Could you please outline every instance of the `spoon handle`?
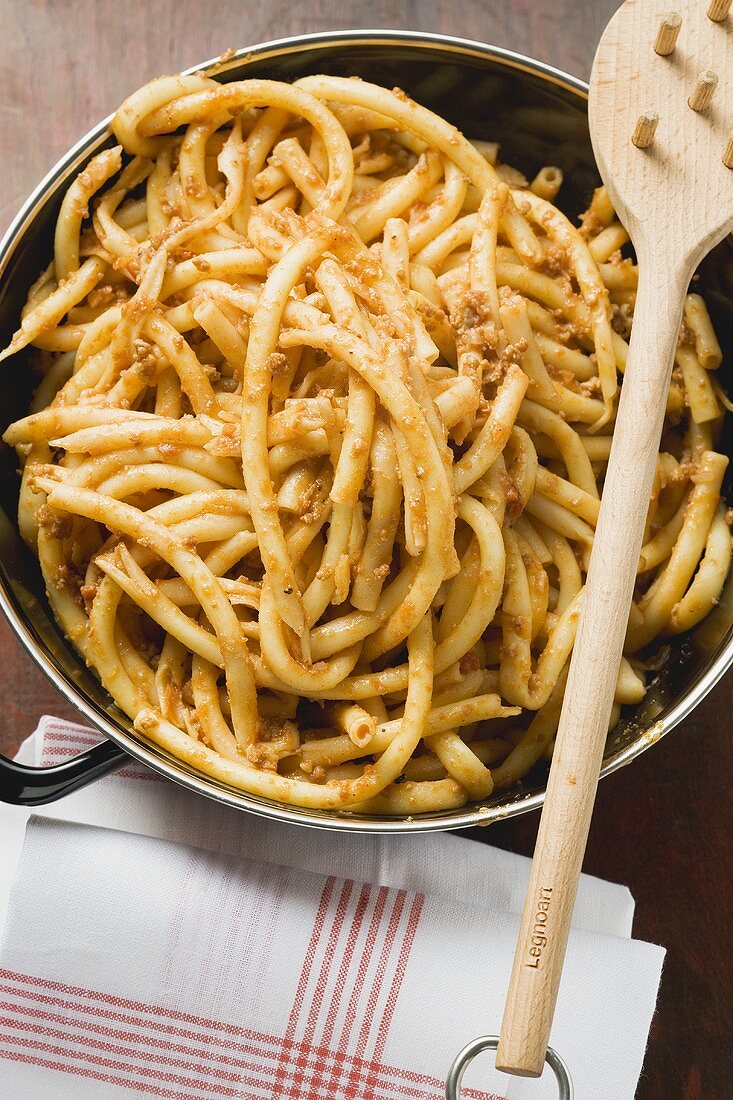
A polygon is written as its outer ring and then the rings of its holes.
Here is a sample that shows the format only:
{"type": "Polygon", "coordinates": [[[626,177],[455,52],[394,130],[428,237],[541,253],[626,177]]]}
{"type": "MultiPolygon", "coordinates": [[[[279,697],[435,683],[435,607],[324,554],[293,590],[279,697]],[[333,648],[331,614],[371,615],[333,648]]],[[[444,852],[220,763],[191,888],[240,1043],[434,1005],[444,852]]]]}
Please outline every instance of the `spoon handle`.
{"type": "Polygon", "coordinates": [[[587,839],[623,647],[662,430],[668,388],[690,271],[686,263],[670,269],[669,260],[658,254],[639,262],[640,278],[632,336],[610,457],[547,789],[514,958],[497,1055],[497,1068],[521,1076],[539,1076],[543,1069],[581,868],[587,839]]]}

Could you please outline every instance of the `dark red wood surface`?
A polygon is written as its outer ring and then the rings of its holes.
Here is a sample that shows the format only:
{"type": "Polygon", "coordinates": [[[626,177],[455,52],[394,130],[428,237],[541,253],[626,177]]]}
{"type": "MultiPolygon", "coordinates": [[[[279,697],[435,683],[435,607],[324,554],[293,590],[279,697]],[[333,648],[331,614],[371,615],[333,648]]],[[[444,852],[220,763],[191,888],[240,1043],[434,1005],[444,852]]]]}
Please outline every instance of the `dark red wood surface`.
{"type": "MultiPolygon", "coordinates": [[[[144,80],[250,43],[309,31],[355,27],[392,27],[436,31],[480,39],[529,54],[587,78],[595,45],[618,0],[376,0],[368,6],[355,0],[252,3],[230,0],[0,0],[0,145],[3,169],[0,178],[0,227],[4,227],[29,190],[67,147],[144,80]]],[[[587,872],[628,884],[636,900],[635,936],[665,945],[668,951],[659,1004],[637,1100],[727,1100],[733,1097],[733,994],[731,821],[733,817],[733,743],[730,732],[733,703],[733,679],[727,680],[675,732],[632,765],[602,782],[585,865],[587,872]]],[[[73,717],[74,713],[19,647],[4,621],[0,620],[3,706],[0,721],[0,748],[8,754],[43,712],[73,717]]],[[[538,822],[536,814],[473,832],[476,838],[530,855],[538,822]]]]}

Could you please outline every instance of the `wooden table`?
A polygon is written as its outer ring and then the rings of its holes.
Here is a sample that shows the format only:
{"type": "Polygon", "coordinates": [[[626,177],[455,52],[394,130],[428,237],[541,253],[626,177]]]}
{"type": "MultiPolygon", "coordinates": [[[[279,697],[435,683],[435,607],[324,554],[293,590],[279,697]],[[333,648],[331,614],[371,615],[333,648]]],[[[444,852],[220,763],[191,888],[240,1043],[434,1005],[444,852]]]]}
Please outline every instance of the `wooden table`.
{"type": "MultiPolygon", "coordinates": [[[[0,222],[3,228],[29,190],[67,147],[146,79],[250,43],[309,31],[358,27],[393,27],[435,31],[480,39],[530,54],[581,76],[588,75],[594,47],[618,0],[405,0],[374,0],[369,7],[351,0],[332,5],[316,0],[244,4],[239,0],[126,0],[125,4],[106,0],[0,0],[0,75],[4,92],[0,109],[0,147],[3,151],[3,174],[0,183],[0,222]]],[[[730,925],[733,896],[730,849],[733,814],[733,742],[729,735],[733,679],[728,680],[671,736],[634,764],[602,783],[585,866],[587,872],[628,884],[637,902],[635,936],[666,945],[668,954],[659,1003],[638,1100],[723,1100],[733,1097],[733,972],[730,925]]],[[[0,622],[4,701],[0,730],[0,748],[8,753],[44,711],[72,717],[73,713],[0,622]]],[[[531,854],[538,817],[533,815],[474,832],[478,839],[531,854]]]]}

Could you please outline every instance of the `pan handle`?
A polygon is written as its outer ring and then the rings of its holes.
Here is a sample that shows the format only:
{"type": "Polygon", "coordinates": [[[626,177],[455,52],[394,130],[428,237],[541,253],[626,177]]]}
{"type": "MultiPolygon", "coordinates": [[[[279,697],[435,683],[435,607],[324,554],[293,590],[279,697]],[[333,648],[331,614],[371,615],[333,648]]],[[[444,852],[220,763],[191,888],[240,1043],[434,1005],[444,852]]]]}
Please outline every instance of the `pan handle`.
{"type": "Polygon", "coordinates": [[[52,802],[100,777],[122,765],[129,757],[126,752],[110,740],[106,740],[82,753],[62,762],[46,767],[35,767],[24,765],[0,756],[0,802],[16,805],[35,806],[52,802]]]}

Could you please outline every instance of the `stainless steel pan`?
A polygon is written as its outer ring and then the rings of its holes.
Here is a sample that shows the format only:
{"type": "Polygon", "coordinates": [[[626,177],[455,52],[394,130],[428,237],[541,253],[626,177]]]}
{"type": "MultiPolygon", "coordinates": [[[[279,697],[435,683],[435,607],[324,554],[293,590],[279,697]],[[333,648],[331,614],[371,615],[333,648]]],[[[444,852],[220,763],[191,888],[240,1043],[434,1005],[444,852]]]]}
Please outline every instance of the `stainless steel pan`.
{"type": "MultiPolygon", "coordinates": [[[[226,81],[256,76],[290,81],[311,73],[354,75],[392,87],[396,84],[458,125],[469,136],[500,141],[503,158],[531,175],[543,164],[559,164],[566,175],[560,202],[572,216],[585,208],[598,181],[588,137],[585,83],[539,62],[492,46],[435,35],[390,31],[358,31],[311,35],[272,42],[242,50],[217,69],[217,78],[226,81]]],[[[45,597],[38,564],[17,535],[16,514],[18,480],[14,453],[4,447],[0,456],[0,605],[25,648],[58,688],[108,740],[74,760],[44,769],[25,768],[0,758],[0,800],[33,804],[51,801],[133,757],[198,793],[237,807],[284,820],[326,828],[376,832],[416,832],[476,825],[537,808],[543,801],[546,767],[538,767],[519,788],[495,794],[483,804],[404,819],[378,818],[286,806],[230,788],[198,772],[146,741],[115,705],[58,630],[45,597]]],[[[628,763],[684,719],[733,662],[733,582],[729,582],[718,607],[690,636],[672,641],[667,660],[637,712],[624,716],[609,738],[602,775],[628,763]]],[[[54,220],[69,180],[109,141],[108,119],[85,136],[53,169],[27,201],[0,245],[0,339],[7,344],[29,287],[51,256],[54,220]]],[[[733,253],[727,241],[704,263],[700,285],[709,303],[724,350],[733,355],[733,253]]],[[[0,365],[0,429],[25,412],[34,386],[32,375],[21,353],[0,365]]],[[[730,433],[723,443],[731,451],[730,433]]]]}

